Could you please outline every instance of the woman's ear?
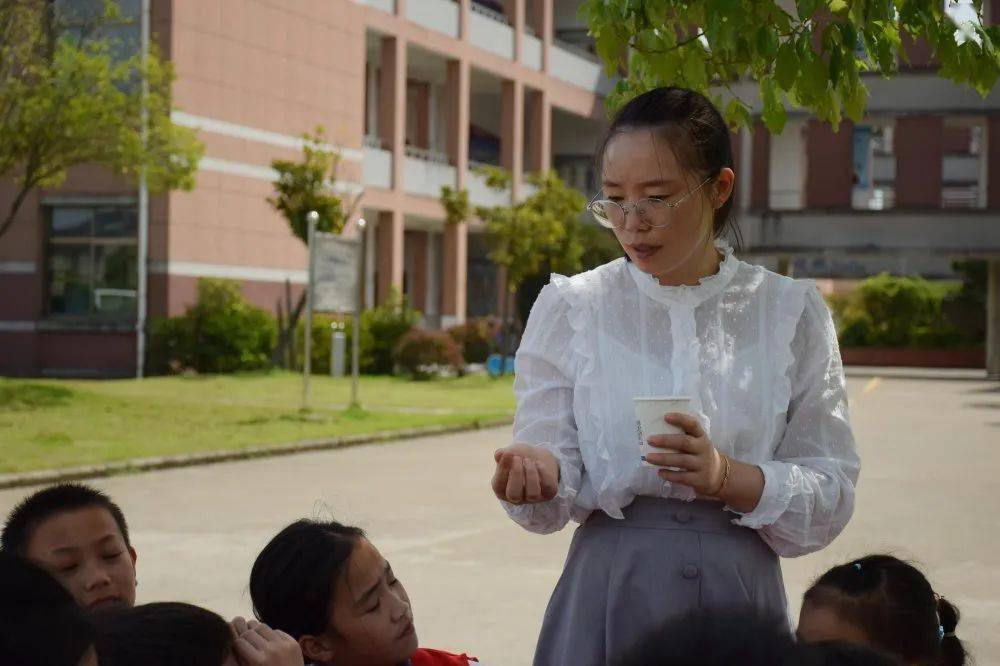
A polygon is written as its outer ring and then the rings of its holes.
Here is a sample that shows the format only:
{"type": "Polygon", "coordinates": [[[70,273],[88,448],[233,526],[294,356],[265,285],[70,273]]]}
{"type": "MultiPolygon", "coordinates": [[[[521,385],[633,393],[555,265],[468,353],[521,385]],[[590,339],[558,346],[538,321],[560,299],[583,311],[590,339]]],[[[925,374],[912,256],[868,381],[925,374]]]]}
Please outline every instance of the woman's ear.
{"type": "Polygon", "coordinates": [[[722,207],[732,194],[735,182],[735,174],[733,170],[727,167],[720,170],[718,175],[715,180],[713,191],[714,198],[713,205],[715,209],[722,207]]]}
{"type": "Polygon", "coordinates": [[[329,663],[334,661],[335,651],[333,647],[327,639],[321,636],[303,635],[298,640],[301,650],[307,662],[324,663],[329,663]]]}

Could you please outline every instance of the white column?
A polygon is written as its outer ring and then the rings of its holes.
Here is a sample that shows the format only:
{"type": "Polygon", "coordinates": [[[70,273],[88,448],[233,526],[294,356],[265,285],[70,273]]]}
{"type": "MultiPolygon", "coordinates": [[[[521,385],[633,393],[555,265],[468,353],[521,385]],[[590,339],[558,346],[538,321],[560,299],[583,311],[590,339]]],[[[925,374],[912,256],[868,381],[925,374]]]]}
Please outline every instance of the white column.
{"type": "Polygon", "coordinates": [[[426,319],[435,324],[439,323],[440,305],[440,292],[441,288],[440,281],[439,258],[440,254],[439,249],[441,235],[437,232],[429,230],[426,247],[426,319]]]}

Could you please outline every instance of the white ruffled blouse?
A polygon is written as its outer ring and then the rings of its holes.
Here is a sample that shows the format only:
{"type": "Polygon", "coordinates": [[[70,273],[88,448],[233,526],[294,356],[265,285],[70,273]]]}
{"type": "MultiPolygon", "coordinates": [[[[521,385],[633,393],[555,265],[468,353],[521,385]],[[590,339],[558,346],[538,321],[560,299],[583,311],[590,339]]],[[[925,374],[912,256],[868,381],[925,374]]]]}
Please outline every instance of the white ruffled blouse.
{"type": "Polygon", "coordinates": [[[502,502],[513,520],[531,532],[548,533],[562,529],[571,518],[582,523],[596,509],[618,519],[637,495],[694,500],[692,488],[665,482],[638,458],[633,396],[690,395],[715,446],[734,459],[759,466],[764,476],[764,492],[753,512],[735,515],[734,523],[755,529],[780,556],[798,556],[826,547],[842,530],[852,515],[860,462],[849,422],[844,378],[834,324],[818,289],[810,282],[792,280],[736,259],[728,246],[718,245],[725,256],[717,273],[694,286],[664,286],[623,258],[570,278],[554,274],[534,304],[516,358],[514,441],[544,447],[556,456],[562,469],[558,495],[548,502],[517,506],[502,502]]]}

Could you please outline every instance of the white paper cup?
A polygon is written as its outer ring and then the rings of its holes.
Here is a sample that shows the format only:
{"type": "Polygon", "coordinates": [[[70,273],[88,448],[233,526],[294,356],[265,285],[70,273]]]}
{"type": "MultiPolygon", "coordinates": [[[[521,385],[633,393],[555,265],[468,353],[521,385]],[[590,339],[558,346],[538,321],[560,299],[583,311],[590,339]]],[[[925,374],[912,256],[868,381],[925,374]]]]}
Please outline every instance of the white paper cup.
{"type": "Polygon", "coordinates": [[[649,446],[647,438],[654,435],[681,434],[685,433],[682,429],[666,422],[665,415],[672,413],[682,413],[696,416],[692,411],[690,398],[685,396],[651,396],[647,397],[635,397],[634,401],[636,420],[636,429],[640,455],[642,464],[649,467],[679,471],[677,467],[662,467],[648,462],[644,459],[650,452],[663,452],[667,450],[649,446]]]}

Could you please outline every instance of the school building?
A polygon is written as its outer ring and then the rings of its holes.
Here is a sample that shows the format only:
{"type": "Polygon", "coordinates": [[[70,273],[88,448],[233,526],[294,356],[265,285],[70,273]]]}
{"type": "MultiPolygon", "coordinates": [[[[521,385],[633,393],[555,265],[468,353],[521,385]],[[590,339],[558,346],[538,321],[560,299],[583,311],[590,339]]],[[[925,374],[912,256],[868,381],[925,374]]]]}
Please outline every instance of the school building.
{"type": "MultiPolygon", "coordinates": [[[[148,316],[178,315],[193,302],[199,277],[238,279],[248,299],[273,311],[290,286],[294,300],[306,282],[306,249],[265,200],[273,191],[272,158],[298,159],[302,134],[320,125],[342,159],[338,187],[348,196],[362,195],[360,213],[367,221],[367,304],[372,305],[398,287],[433,328],[496,311],[500,284],[479,223],[446,225],[439,197],[441,185],[467,188],[474,206],[512,201],[530,194],[525,174],[552,167],[590,198],[597,190],[592,154],[606,124],[604,96],[611,88],[577,11],[583,0],[152,0],[152,38],[176,69],[174,122],[196,129],[206,148],[194,190],[150,197],[148,316]],[[514,174],[510,192],[492,192],[474,169],[481,164],[503,165],[514,174]]],[[[860,124],[845,123],[838,134],[807,116],[791,114],[787,130],[775,137],[760,129],[736,135],[737,201],[749,253],[767,263],[786,257],[797,276],[858,277],[883,269],[947,277],[954,256],[1000,256],[1000,95],[982,97],[935,77],[933,62],[914,45],[913,62],[891,81],[870,77],[869,116],[860,124]]],[[[79,167],[60,188],[32,193],[10,231],[0,241],[0,375],[131,375],[136,367],[137,188],[95,167],[79,167]]],[[[9,206],[13,185],[0,181],[0,207],[9,206]]],[[[121,2],[125,14],[138,17],[138,0],[121,2]]],[[[992,0],[986,12],[1000,14],[1000,0],[992,0]]],[[[754,85],[744,84],[741,94],[754,98],[754,85]]],[[[344,233],[358,233],[353,219],[344,233]]]]}

